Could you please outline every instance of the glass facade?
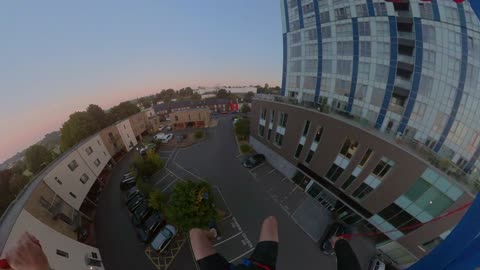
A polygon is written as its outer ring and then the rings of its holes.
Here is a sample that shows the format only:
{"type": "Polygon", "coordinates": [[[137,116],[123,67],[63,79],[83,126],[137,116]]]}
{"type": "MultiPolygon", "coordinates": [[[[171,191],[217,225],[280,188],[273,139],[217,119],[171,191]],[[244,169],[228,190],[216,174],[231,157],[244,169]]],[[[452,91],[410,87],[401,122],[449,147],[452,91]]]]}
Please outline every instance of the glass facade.
{"type": "Polygon", "coordinates": [[[285,0],[284,11],[284,33],[286,40],[284,56],[285,69],[282,89],[284,96],[295,97],[304,102],[320,103],[334,110],[340,111],[365,120],[382,132],[409,139],[413,142],[423,144],[442,159],[448,160],[454,166],[467,173],[477,174],[478,160],[480,153],[480,124],[478,120],[480,99],[480,21],[470,6],[469,2],[455,3],[450,0],[438,0],[434,3],[430,2],[411,1],[407,3],[375,2],[352,0],[285,0]]]}

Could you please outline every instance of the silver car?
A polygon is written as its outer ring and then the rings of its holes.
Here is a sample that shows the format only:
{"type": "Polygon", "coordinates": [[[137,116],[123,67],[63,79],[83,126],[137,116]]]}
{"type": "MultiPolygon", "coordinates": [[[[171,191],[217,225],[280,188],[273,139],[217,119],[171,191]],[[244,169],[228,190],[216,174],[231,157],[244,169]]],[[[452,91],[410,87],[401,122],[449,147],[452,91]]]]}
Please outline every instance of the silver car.
{"type": "Polygon", "coordinates": [[[176,234],[177,232],[176,228],[174,226],[167,224],[155,237],[152,241],[150,245],[152,249],[160,253],[164,251],[165,249],[170,243],[176,234]]]}

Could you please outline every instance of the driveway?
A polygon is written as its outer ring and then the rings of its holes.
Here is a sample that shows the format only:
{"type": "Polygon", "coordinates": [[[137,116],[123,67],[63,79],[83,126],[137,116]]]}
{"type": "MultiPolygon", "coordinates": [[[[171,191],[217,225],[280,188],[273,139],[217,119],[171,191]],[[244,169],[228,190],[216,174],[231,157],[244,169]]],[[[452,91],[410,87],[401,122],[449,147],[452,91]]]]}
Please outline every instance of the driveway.
{"type": "MultiPolygon", "coordinates": [[[[255,246],[260,230],[260,226],[263,219],[270,215],[276,216],[279,222],[280,245],[277,269],[281,270],[292,269],[308,269],[313,268],[336,269],[336,262],[334,257],[325,256],[318,247],[294,222],[290,217],[290,212],[294,209],[288,209],[279,205],[280,196],[272,197],[272,193],[285,195],[290,192],[288,183],[277,190],[268,191],[254,174],[240,165],[238,150],[234,138],[231,117],[220,118],[217,128],[208,130],[208,140],[188,148],[178,150],[171,163],[171,167],[179,167],[188,170],[195,168],[195,172],[182,178],[190,179],[201,178],[220,188],[242,233],[234,237],[242,237],[241,242],[246,243],[250,242],[255,246]]],[[[232,248],[226,248],[226,252],[237,261],[241,260],[230,254],[232,248]]],[[[297,200],[287,203],[293,207],[299,204],[297,200]]],[[[247,252],[244,256],[249,256],[247,252]]],[[[218,249],[222,252],[219,245],[218,249]]]]}

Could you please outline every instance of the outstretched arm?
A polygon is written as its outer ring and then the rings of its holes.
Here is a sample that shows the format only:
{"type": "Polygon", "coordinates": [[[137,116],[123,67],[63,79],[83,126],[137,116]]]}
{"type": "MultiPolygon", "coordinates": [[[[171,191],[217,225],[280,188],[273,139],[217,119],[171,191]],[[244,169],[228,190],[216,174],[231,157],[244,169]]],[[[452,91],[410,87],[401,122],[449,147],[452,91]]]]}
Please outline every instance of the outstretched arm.
{"type": "Polygon", "coordinates": [[[6,258],[12,269],[17,270],[48,270],[50,269],[48,261],[40,245],[38,240],[32,235],[27,232],[25,232],[20,239],[17,244],[15,248],[7,252],[6,258]]]}

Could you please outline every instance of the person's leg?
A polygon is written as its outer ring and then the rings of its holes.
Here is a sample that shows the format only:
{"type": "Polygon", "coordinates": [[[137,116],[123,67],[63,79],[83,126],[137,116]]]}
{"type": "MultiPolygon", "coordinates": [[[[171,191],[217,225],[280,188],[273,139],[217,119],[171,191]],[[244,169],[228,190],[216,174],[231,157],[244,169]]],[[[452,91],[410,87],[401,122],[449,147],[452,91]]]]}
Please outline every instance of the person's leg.
{"type": "Polygon", "coordinates": [[[207,231],[196,228],[191,230],[190,231],[190,239],[193,252],[196,260],[201,270],[224,270],[229,264],[224,257],[217,253],[210,239],[215,239],[217,232],[214,230],[207,231]]]}
{"type": "Polygon", "coordinates": [[[216,236],[213,231],[207,231],[197,228],[193,228],[195,229],[190,230],[190,239],[194,256],[197,261],[209,256],[215,254],[216,252],[215,248],[214,248],[210,239],[216,236]]]}
{"type": "Polygon", "coordinates": [[[272,216],[266,218],[263,222],[260,234],[259,241],[250,259],[256,264],[260,264],[266,266],[271,269],[275,269],[276,265],[277,258],[278,252],[278,244],[279,240],[278,233],[278,226],[276,218],[272,216]]]}
{"type": "Polygon", "coordinates": [[[272,216],[268,216],[263,222],[259,239],[260,242],[266,241],[270,241],[279,242],[278,231],[278,226],[276,218],[272,216]]]}

